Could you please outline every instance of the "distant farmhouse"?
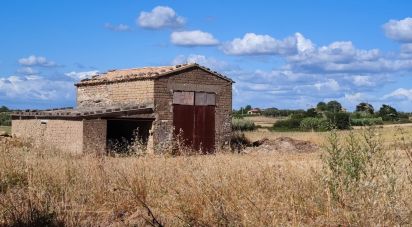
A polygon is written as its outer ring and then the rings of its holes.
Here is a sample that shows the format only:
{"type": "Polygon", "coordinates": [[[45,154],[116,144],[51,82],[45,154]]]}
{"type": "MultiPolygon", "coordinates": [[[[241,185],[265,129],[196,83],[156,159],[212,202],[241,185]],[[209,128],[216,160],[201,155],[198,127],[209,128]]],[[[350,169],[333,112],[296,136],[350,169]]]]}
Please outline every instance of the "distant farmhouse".
{"type": "Polygon", "coordinates": [[[249,115],[261,115],[261,111],[262,112],[259,108],[254,108],[250,110],[246,113],[249,115]]]}
{"type": "Polygon", "coordinates": [[[77,107],[73,109],[33,110],[14,112],[12,116],[12,134],[18,137],[30,137],[38,144],[45,143],[75,153],[93,152],[98,153],[106,153],[111,140],[126,140],[130,142],[137,132],[138,136],[147,146],[149,152],[160,152],[162,147],[172,139],[174,135],[180,134],[187,144],[206,153],[213,152],[229,142],[231,130],[232,91],[233,81],[227,77],[197,64],[186,64],[173,66],[149,67],[120,70],[112,70],[77,83],[77,107]]]}

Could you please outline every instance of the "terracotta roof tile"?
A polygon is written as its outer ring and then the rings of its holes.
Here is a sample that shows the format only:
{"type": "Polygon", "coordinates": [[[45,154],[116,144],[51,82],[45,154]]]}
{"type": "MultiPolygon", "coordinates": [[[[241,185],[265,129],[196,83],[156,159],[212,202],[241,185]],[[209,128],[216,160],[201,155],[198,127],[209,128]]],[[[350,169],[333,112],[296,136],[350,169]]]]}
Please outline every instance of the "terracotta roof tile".
{"type": "Polygon", "coordinates": [[[201,66],[197,64],[182,64],[184,65],[166,66],[147,67],[139,68],[124,69],[114,70],[109,70],[108,72],[93,76],[91,79],[85,79],[75,85],[77,86],[90,85],[97,84],[115,82],[133,80],[154,79],[159,77],[168,75],[171,73],[176,72],[190,68],[194,67],[198,67],[211,73],[217,76],[230,82],[234,82],[231,79],[216,72],[217,71],[212,71],[208,68],[201,66]]]}

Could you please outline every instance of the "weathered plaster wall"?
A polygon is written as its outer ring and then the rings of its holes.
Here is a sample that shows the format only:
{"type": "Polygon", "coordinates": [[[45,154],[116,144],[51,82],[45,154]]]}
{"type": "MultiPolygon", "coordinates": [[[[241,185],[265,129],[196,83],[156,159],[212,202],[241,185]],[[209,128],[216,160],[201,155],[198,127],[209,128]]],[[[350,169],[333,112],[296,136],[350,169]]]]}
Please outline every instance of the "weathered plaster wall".
{"type": "Polygon", "coordinates": [[[52,146],[62,150],[67,151],[74,153],[82,153],[83,149],[83,122],[80,120],[50,120],[28,119],[23,120],[12,120],[12,135],[23,138],[31,138],[36,145],[43,145],[52,146]]]}

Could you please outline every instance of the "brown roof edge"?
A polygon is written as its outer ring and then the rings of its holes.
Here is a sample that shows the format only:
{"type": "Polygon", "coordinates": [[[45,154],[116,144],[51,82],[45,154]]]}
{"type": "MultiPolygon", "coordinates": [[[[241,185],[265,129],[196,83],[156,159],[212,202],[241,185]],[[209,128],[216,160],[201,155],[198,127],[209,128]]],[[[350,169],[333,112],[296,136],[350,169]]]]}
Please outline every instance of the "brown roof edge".
{"type": "Polygon", "coordinates": [[[202,66],[196,63],[193,63],[186,66],[182,66],[177,68],[176,70],[155,76],[155,78],[163,77],[164,76],[189,69],[192,68],[199,68],[220,78],[229,82],[234,83],[235,83],[233,80],[228,77],[221,74],[216,71],[212,71],[211,69],[204,66],[202,66]]]}
{"type": "Polygon", "coordinates": [[[12,119],[18,119],[22,117],[28,119],[52,119],[56,118],[63,119],[90,119],[106,117],[117,117],[126,116],[132,114],[149,113],[153,113],[154,107],[150,104],[141,104],[143,105],[138,105],[119,107],[113,107],[93,109],[83,109],[79,110],[73,109],[66,109],[44,110],[46,111],[38,110],[34,110],[16,111],[11,113],[12,119]]]}
{"type": "Polygon", "coordinates": [[[170,76],[182,71],[187,70],[193,68],[197,68],[201,69],[218,77],[231,83],[236,83],[231,79],[221,74],[206,67],[200,65],[196,63],[191,63],[193,64],[183,65],[176,65],[176,69],[168,72],[162,73],[149,77],[140,77],[136,76],[136,77],[122,79],[110,81],[104,80],[97,80],[93,81],[87,80],[83,82],[76,83],[75,85],[76,87],[89,86],[101,84],[107,84],[121,82],[129,81],[142,80],[153,80],[166,76],[170,76]]]}

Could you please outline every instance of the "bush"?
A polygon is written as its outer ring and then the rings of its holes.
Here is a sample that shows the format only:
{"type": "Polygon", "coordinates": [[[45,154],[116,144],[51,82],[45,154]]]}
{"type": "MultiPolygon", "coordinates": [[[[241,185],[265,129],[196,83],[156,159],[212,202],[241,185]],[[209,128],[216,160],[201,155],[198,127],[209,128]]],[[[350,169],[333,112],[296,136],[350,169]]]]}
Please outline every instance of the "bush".
{"type": "Polygon", "coordinates": [[[320,131],[326,131],[330,129],[330,124],[328,120],[323,118],[319,118],[307,117],[302,120],[300,124],[300,129],[304,130],[305,131],[311,130],[320,131]]]}
{"type": "Polygon", "coordinates": [[[399,119],[399,115],[396,109],[388,105],[383,104],[378,113],[379,116],[385,121],[395,121],[399,119]]]}
{"type": "Polygon", "coordinates": [[[300,128],[301,121],[304,120],[301,118],[292,118],[285,120],[281,120],[274,123],[273,128],[275,130],[280,130],[284,131],[293,130],[299,130],[300,128]]]}
{"type": "Polygon", "coordinates": [[[238,119],[234,118],[236,119],[232,119],[232,130],[235,131],[252,131],[256,129],[256,125],[252,121],[243,119],[238,119]]]}
{"type": "MultiPolygon", "coordinates": [[[[335,130],[332,131],[328,138],[324,148],[325,154],[323,157],[324,175],[325,182],[333,200],[338,206],[345,207],[350,207],[354,210],[360,210],[365,208],[354,208],[359,205],[357,197],[362,198],[367,195],[370,200],[376,200],[368,204],[373,207],[379,201],[387,204],[386,206],[393,203],[398,199],[395,195],[395,188],[399,175],[395,171],[397,163],[386,151],[381,137],[378,133],[375,128],[366,128],[365,130],[356,133],[352,131],[347,135],[343,137],[337,134],[335,130]],[[387,198],[388,200],[383,202],[381,198],[387,198]]],[[[397,209],[388,209],[383,212],[389,215],[396,215],[397,209]]]]}
{"type": "Polygon", "coordinates": [[[232,151],[235,152],[240,153],[240,151],[246,147],[251,144],[250,140],[246,138],[245,134],[242,132],[238,131],[234,131],[231,136],[230,146],[232,151]]]}
{"type": "Polygon", "coordinates": [[[367,126],[378,125],[382,125],[383,123],[383,121],[381,117],[377,117],[379,118],[367,118],[351,119],[351,125],[354,126],[367,126]]]}
{"type": "Polygon", "coordinates": [[[357,119],[372,118],[376,118],[376,115],[368,113],[369,112],[355,112],[350,114],[351,119],[357,119]]]}
{"type": "Polygon", "coordinates": [[[9,112],[0,112],[0,125],[5,126],[11,126],[11,116],[9,112]]]}
{"type": "Polygon", "coordinates": [[[331,124],[332,125],[338,129],[342,130],[349,129],[350,129],[350,115],[347,113],[340,112],[332,113],[330,112],[326,114],[327,118],[331,124]]]}

